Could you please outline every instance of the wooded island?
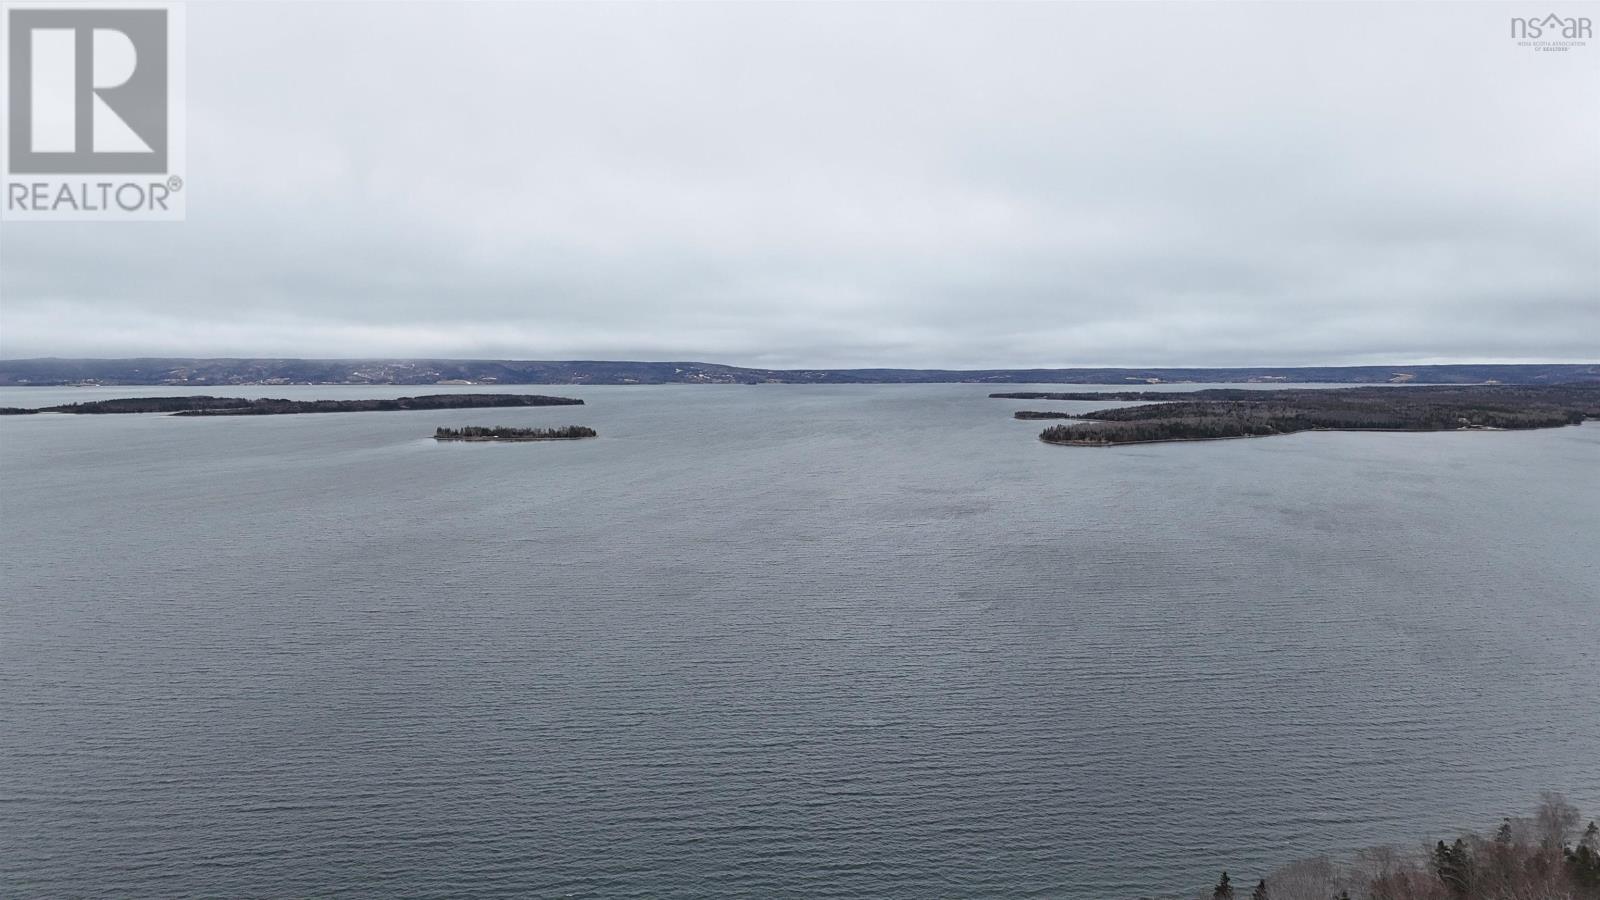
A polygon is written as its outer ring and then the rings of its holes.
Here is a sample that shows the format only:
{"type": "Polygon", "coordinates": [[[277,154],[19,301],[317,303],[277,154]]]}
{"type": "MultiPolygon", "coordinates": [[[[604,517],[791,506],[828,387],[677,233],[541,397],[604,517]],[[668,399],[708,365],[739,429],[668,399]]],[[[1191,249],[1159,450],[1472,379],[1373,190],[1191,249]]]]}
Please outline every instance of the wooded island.
{"type": "Polygon", "coordinates": [[[274,415],[340,412],[425,410],[582,405],[583,399],[536,395],[500,394],[463,394],[428,395],[387,399],[324,400],[255,399],[202,396],[126,398],[67,404],[36,409],[3,408],[0,414],[30,414],[44,412],[75,414],[110,414],[167,413],[176,416],[215,416],[274,415]]]}
{"type": "Polygon", "coordinates": [[[556,428],[529,428],[468,426],[457,429],[438,427],[433,437],[439,441],[504,441],[508,442],[581,439],[596,437],[597,433],[594,429],[583,426],[568,426],[556,428]]]}
{"type": "Polygon", "coordinates": [[[1140,392],[1046,394],[1034,392],[990,395],[999,398],[1142,401],[1145,405],[1102,409],[1077,414],[1026,410],[1015,413],[1018,419],[1067,418],[1081,420],[1080,424],[1051,426],[1039,434],[1045,442],[1084,446],[1262,436],[1311,430],[1400,431],[1499,430],[1544,428],[1572,425],[1600,416],[1600,385],[1575,384],[1538,386],[1497,385],[1265,390],[1217,389],[1188,393],[1140,392]]]}

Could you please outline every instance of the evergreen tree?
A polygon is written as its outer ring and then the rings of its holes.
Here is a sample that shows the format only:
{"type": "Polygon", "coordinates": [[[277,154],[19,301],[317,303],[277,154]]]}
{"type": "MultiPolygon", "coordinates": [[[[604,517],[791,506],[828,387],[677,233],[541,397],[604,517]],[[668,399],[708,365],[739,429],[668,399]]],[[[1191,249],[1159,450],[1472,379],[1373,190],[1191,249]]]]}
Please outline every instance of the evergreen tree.
{"type": "Polygon", "coordinates": [[[1219,881],[1215,888],[1212,895],[1212,900],[1233,900],[1234,896],[1234,892],[1228,874],[1223,870],[1219,881]]]}
{"type": "Polygon", "coordinates": [[[1270,900],[1270,898],[1265,880],[1261,879],[1251,895],[1251,900],[1270,900]]]}
{"type": "Polygon", "coordinates": [[[1566,852],[1566,859],[1569,875],[1576,886],[1587,892],[1586,896],[1600,897],[1600,831],[1595,822],[1591,822],[1585,831],[1583,837],[1576,848],[1566,852]]]}
{"type": "Polygon", "coordinates": [[[1469,849],[1461,839],[1457,839],[1452,845],[1446,845],[1442,840],[1437,843],[1432,855],[1431,866],[1436,876],[1453,896],[1463,898],[1467,896],[1472,882],[1472,862],[1469,849]]]}
{"type": "Polygon", "coordinates": [[[1513,834],[1510,818],[1503,819],[1501,826],[1497,830],[1495,842],[1503,846],[1512,844],[1513,834]]]}

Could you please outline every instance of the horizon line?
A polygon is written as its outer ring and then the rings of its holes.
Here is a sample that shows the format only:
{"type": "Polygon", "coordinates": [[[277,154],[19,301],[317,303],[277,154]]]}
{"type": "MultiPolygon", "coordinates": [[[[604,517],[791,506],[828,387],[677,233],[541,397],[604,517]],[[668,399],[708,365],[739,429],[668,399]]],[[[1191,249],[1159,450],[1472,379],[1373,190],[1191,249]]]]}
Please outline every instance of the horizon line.
{"type": "Polygon", "coordinates": [[[692,358],[641,358],[448,356],[417,355],[353,356],[219,355],[211,356],[130,355],[126,356],[56,356],[0,357],[0,364],[73,361],[110,362],[144,360],[358,362],[430,361],[435,362],[644,364],[648,365],[685,364],[780,372],[820,371],[989,372],[1104,370],[1304,369],[1471,366],[1600,366],[1600,359],[1579,361],[1563,360],[1470,360],[1439,362],[1308,363],[1153,364],[1001,365],[995,366],[831,365],[792,365],[774,366],[716,362],[692,358]]]}

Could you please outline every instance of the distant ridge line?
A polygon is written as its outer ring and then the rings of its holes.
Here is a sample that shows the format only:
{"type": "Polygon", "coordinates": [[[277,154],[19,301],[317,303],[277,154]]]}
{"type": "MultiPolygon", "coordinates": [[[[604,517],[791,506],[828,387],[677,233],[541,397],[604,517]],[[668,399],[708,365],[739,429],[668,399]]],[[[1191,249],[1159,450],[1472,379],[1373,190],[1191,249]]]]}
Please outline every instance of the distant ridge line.
{"type": "Polygon", "coordinates": [[[940,383],[1019,384],[1286,383],[1302,383],[1539,384],[1600,382],[1600,363],[1566,364],[1453,364],[1360,366],[1132,367],[988,369],[819,368],[767,369],[688,361],[518,360],[411,358],[334,359],[149,357],[116,359],[80,359],[60,358],[0,359],[0,386],[125,385],[176,385],[180,386],[326,384],[548,384],[552,385],[741,384],[777,383],[800,384],[940,383]]]}

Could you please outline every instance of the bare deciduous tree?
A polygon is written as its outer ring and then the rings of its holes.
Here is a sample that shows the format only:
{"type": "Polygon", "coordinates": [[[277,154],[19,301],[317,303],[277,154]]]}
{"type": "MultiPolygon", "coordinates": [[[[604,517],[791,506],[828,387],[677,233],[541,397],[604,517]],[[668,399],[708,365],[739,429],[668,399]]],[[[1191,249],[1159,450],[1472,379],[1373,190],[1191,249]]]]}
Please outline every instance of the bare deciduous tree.
{"type": "Polygon", "coordinates": [[[1545,791],[1541,795],[1540,803],[1534,817],[1541,846],[1557,852],[1568,848],[1577,834],[1581,820],[1579,810],[1558,793],[1545,791]]]}

